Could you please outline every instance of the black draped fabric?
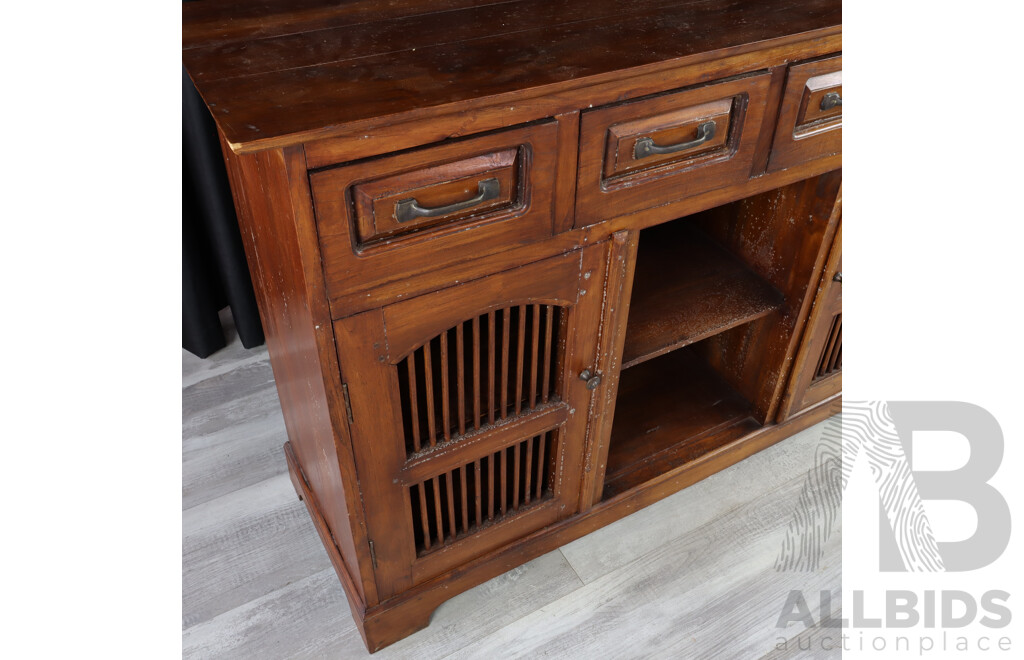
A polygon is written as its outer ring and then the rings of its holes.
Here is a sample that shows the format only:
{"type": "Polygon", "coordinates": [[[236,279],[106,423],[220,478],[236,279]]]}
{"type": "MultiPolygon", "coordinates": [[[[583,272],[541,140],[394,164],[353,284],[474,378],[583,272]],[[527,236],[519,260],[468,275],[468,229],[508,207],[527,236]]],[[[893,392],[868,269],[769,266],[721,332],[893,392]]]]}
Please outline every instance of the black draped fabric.
{"type": "Polygon", "coordinates": [[[226,345],[225,335],[217,311],[229,305],[242,345],[247,348],[262,345],[264,338],[234,210],[230,190],[214,123],[193,84],[183,69],[182,110],[183,139],[182,222],[183,279],[182,342],[184,348],[197,356],[205,358],[226,345]]]}

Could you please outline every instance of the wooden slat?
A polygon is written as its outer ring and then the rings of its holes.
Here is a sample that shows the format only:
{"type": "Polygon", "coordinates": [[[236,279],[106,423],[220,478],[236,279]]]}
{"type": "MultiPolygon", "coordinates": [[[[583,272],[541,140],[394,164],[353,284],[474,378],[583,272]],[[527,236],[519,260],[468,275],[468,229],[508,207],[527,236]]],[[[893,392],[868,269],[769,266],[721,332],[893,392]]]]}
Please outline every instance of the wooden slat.
{"type": "Polygon", "coordinates": [[[464,331],[463,324],[459,324],[456,328],[456,349],[457,371],[458,417],[458,429],[460,435],[465,434],[466,430],[465,393],[465,371],[464,356],[465,352],[464,345],[464,331]]]}
{"type": "Polygon", "coordinates": [[[440,335],[440,361],[442,393],[441,397],[443,434],[446,441],[451,439],[451,426],[450,416],[451,404],[449,386],[449,369],[450,367],[448,345],[448,332],[446,331],[440,335]]]}
{"type": "Polygon", "coordinates": [[[542,371],[542,393],[541,400],[545,403],[549,401],[551,372],[551,357],[553,333],[553,317],[556,307],[548,304],[546,307],[545,332],[542,371]]]}
{"type": "Polygon", "coordinates": [[[520,480],[521,443],[517,443],[513,449],[513,478],[512,505],[514,510],[519,508],[520,480]]]}
{"type": "Polygon", "coordinates": [[[467,478],[466,472],[469,469],[468,466],[464,466],[459,469],[461,492],[460,498],[462,521],[462,528],[464,532],[469,529],[468,501],[467,478]]]}
{"type": "Polygon", "coordinates": [[[828,347],[832,340],[835,330],[835,319],[833,319],[829,326],[828,334],[825,343],[822,347],[815,366],[814,377],[816,378],[822,376],[822,369],[827,359],[828,351],[828,347]]]}
{"type": "Polygon", "coordinates": [[[537,472],[535,486],[536,490],[535,497],[539,500],[543,495],[543,487],[545,468],[545,448],[547,433],[539,435],[539,443],[536,468],[537,472]]]}
{"type": "Polygon", "coordinates": [[[495,507],[495,468],[494,464],[495,460],[495,454],[491,454],[486,458],[488,465],[488,480],[487,489],[488,493],[487,516],[488,520],[493,520],[495,507]]]}
{"type": "Polygon", "coordinates": [[[522,410],[524,369],[526,360],[524,355],[526,322],[526,306],[521,304],[518,308],[518,329],[517,342],[516,361],[517,367],[516,371],[515,408],[515,414],[520,414],[522,410]]]}
{"type": "Polygon", "coordinates": [[[530,374],[529,405],[530,409],[536,408],[537,398],[538,379],[542,371],[542,363],[539,357],[540,327],[540,314],[541,306],[535,303],[532,307],[532,317],[531,350],[530,355],[531,365],[530,374]]]}
{"type": "Polygon", "coordinates": [[[431,343],[426,343],[423,348],[423,355],[425,379],[425,403],[427,418],[428,439],[431,447],[436,446],[436,420],[435,405],[433,387],[433,377],[431,347],[431,343]]]}
{"type": "Polygon", "coordinates": [[[533,468],[533,446],[535,442],[535,438],[531,437],[525,442],[526,448],[526,455],[524,477],[524,504],[530,504],[533,495],[531,491],[533,468]]]}
{"type": "Polygon", "coordinates": [[[432,486],[432,490],[434,495],[435,521],[435,526],[437,534],[437,540],[439,544],[444,544],[445,540],[445,535],[443,523],[443,515],[441,501],[440,485],[439,482],[440,476],[429,480],[432,486]]]}
{"type": "Polygon", "coordinates": [[[504,420],[507,416],[508,408],[509,372],[510,343],[511,339],[510,334],[510,309],[502,309],[502,345],[500,385],[501,389],[500,396],[500,418],[504,420]]]}
{"type": "Polygon", "coordinates": [[[483,495],[481,489],[481,461],[478,459],[473,462],[474,484],[475,488],[474,493],[474,501],[475,521],[477,525],[481,524],[483,520],[482,514],[483,506],[483,495]]]}
{"type": "Polygon", "coordinates": [[[833,319],[828,341],[822,353],[817,370],[818,375],[823,377],[827,372],[826,367],[828,364],[829,358],[833,351],[840,329],[840,316],[833,319]]]}
{"type": "Polygon", "coordinates": [[[500,471],[500,512],[503,517],[506,513],[507,509],[508,481],[508,456],[507,454],[508,448],[500,451],[495,454],[499,461],[497,467],[500,471]]]}
{"type": "Polygon", "coordinates": [[[492,311],[487,314],[488,320],[488,368],[487,372],[488,378],[488,422],[493,424],[495,420],[495,367],[496,345],[495,335],[496,329],[495,311],[492,311]]]}
{"type": "Polygon", "coordinates": [[[836,369],[837,361],[841,352],[842,336],[842,326],[841,317],[838,317],[837,322],[837,328],[835,341],[829,351],[830,356],[827,368],[827,373],[831,373],[836,369]]]}
{"type": "Polygon", "coordinates": [[[450,535],[453,539],[456,535],[456,515],[454,499],[454,495],[453,478],[454,472],[450,472],[443,475],[445,480],[447,497],[447,510],[450,535]]]}
{"type": "Polygon", "coordinates": [[[480,409],[481,401],[480,378],[480,326],[482,321],[479,317],[473,321],[473,408],[474,412],[473,423],[474,429],[479,429],[481,421],[481,413],[480,409]]]}
{"type": "Polygon", "coordinates": [[[429,517],[426,500],[426,485],[422,483],[415,486],[418,490],[418,497],[420,504],[420,522],[423,535],[423,542],[424,550],[429,550],[431,547],[431,530],[429,522],[429,517]]]}
{"type": "Polygon", "coordinates": [[[406,359],[407,364],[408,386],[410,406],[411,429],[414,451],[419,451],[421,447],[418,408],[417,397],[415,357],[417,351],[412,351],[406,359]]]}

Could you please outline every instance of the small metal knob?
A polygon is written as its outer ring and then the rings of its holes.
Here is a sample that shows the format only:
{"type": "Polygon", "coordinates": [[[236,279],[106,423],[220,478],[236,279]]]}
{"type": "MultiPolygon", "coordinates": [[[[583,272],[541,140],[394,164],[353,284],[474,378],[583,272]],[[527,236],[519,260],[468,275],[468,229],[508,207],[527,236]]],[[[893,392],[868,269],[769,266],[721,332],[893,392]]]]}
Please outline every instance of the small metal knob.
{"type": "Polygon", "coordinates": [[[835,273],[833,277],[833,281],[838,283],[842,283],[842,272],[840,271],[835,273]]]}
{"type": "Polygon", "coordinates": [[[836,107],[842,107],[842,99],[840,94],[835,92],[829,92],[824,95],[820,104],[820,108],[822,111],[826,111],[836,107]]]}
{"type": "Polygon", "coordinates": [[[586,388],[589,390],[593,390],[600,384],[601,380],[600,375],[592,374],[589,369],[585,369],[580,374],[580,379],[586,382],[586,388]]]}

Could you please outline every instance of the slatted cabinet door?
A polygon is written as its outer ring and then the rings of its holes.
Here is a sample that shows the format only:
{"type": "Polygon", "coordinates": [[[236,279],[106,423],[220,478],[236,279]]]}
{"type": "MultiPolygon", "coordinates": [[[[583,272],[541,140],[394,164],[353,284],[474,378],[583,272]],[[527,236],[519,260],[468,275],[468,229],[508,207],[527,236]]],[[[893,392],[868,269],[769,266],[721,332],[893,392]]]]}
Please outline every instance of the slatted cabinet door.
{"type": "Polygon", "coordinates": [[[780,409],[780,422],[840,392],[842,388],[842,231],[841,223],[835,236],[797,357],[787,394],[780,409]]]}
{"type": "Polygon", "coordinates": [[[337,321],[335,327],[342,377],[351,411],[349,419],[379,592],[382,600],[574,513],[578,505],[587,411],[596,381],[586,382],[579,374],[595,367],[605,265],[603,246],[593,246],[337,321]]]}

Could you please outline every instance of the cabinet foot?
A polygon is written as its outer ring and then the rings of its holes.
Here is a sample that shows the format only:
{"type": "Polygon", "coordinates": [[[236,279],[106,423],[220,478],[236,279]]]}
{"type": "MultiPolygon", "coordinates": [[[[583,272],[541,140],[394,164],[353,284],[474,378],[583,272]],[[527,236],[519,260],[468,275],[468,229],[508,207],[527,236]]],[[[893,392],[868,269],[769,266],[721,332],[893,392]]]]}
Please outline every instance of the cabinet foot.
{"type": "Polygon", "coordinates": [[[421,630],[428,626],[436,606],[422,607],[416,607],[416,603],[407,601],[395,607],[385,608],[379,608],[366,612],[364,618],[356,621],[368,650],[373,653],[421,630]]]}

